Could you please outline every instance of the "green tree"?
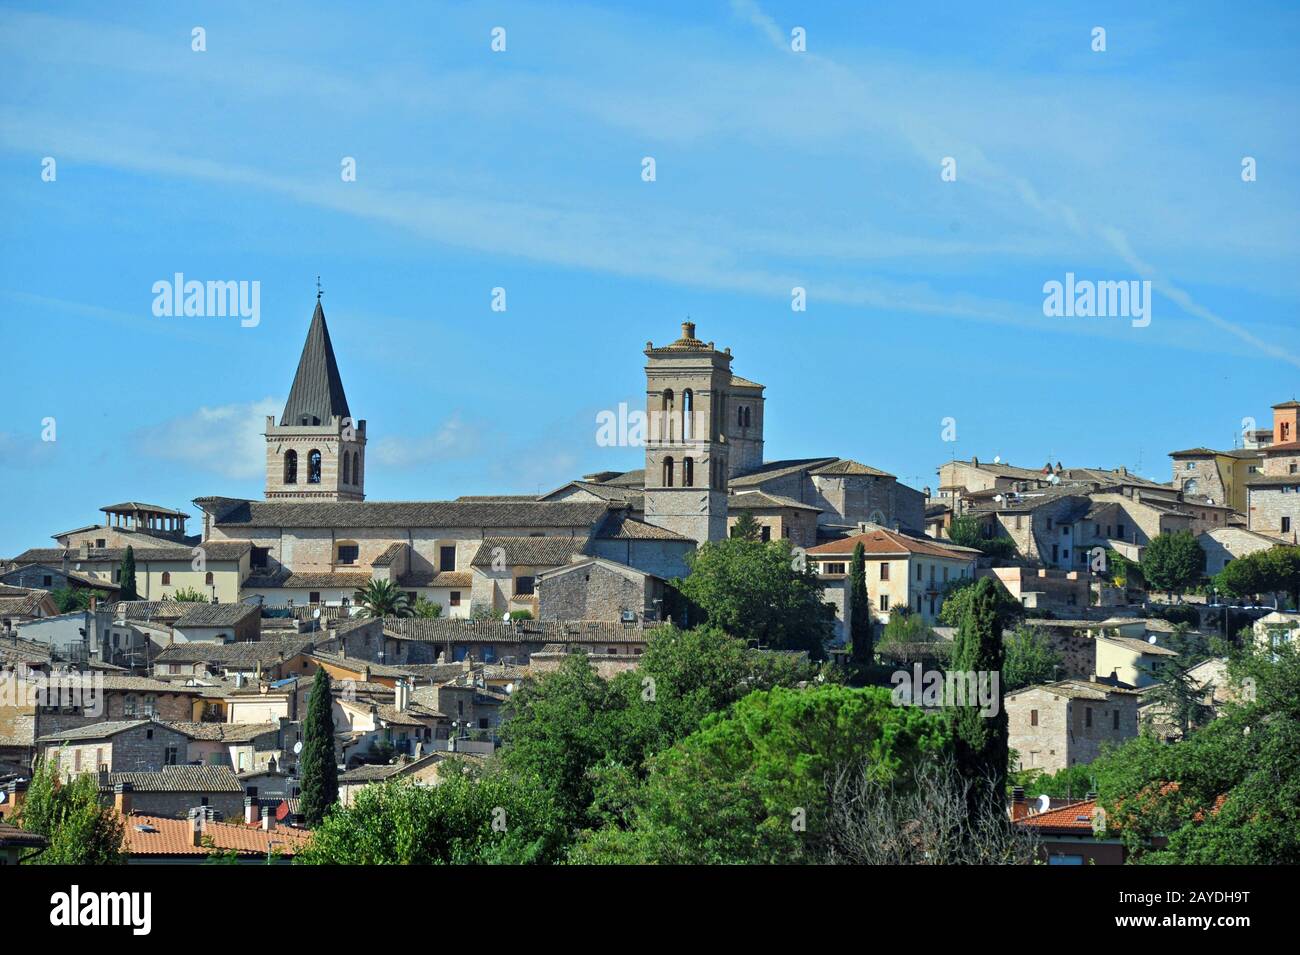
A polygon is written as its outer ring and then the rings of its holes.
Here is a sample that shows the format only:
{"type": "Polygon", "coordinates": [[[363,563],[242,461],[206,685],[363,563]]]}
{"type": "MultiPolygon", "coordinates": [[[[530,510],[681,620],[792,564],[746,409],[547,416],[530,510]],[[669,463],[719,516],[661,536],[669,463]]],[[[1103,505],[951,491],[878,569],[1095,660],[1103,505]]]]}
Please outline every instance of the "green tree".
{"type": "Polygon", "coordinates": [[[412,616],[419,618],[430,619],[440,618],[442,613],[442,605],[432,601],[424,596],[419,596],[412,607],[412,616]]]}
{"type": "Polygon", "coordinates": [[[902,776],[945,745],[944,722],[916,707],[894,707],[888,690],[825,685],[803,690],[781,688],[751,693],[727,711],[709,716],[698,731],[652,759],[646,783],[626,794],[632,810],[627,828],[609,826],[584,832],[570,857],[572,861],[602,863],[714,864],[722,863],[777,864],[819,860],[825,856],[830,787],[840,774],[865,768],[870,778],[886,781],[902,776]]]}
{"type": "Polygon", "coordinates": [[[437,786],[421,786],[398,780],[362,788],[350,806],[335,809],[315,828],[311,842],[294,860],[300,864],[376,865],[381,864],[543,864],[559,861],[567,837],[547,790],[534,779],[493,770],[480,775],[454,759],[440,765],[440,780],[437,786]]]}
{"type": "Polygon", "coordinates": [[[1262,553],[1260,560],[1263,564],[1270,591],[1288,595],[1293,609],[1300,609],[1300,546],[1276,546],[1262,553]]]}
{"type": "Polygon", "coordinates": [[[125,821],[115,808],[100,805],[98,780],[90,774],[81,774],[66,782],[59,779],[59,759],[57,755],[37,762],[26,797],[17,814],[16,822],[21,828],[46,836],[49,846],[30,861],[40,864],[65,865],[104,865],[125,863],[127,859],[125,847],[125,821]]]}
{"type": "Polygon", "coordinates": [[[200,602],[204,603],[208,602],[208,596],[195,588],[187,587],[178,589],[171,595],[171,599],[180,602],[200,602]]]}
{"type": "Polygon", "coordinates": [[[515,773],[538,780],[549,791],[565,825],[571,829],[594,825],[601,814],[610,812],[611,794],[621,778],[637,782],[644,774],[644,760],[695,731],[707,716],[726,708],[751,691],[794,685],[812,678],[810,670],[793,655],[758,651],[713,626],[682,630],[671,626],[658,628],[650,636],[638,668],[605,682],[597,675],[583,652],[568,656],[557,671],[526,684],[512,696],[502,729],[502,762],[515,773]]]}
{"type": "Polygon", "coordinates": [[[1254,552],[1242,558],[1230,561],[1214,579],[1215,588],[1236,598],[1252,597],[1263,594],[1286,594],[1294,606],[1300,606],[1300,547],[1290,546],[1276,546],[1267,550],[1254,552]]]}
{"type": "Polygon", "coordinates": [[[1222,715],[1171,746],[1145,734],[1105,754],[1091,765],[1109,822],[1138,862],[1195,865],[1300,865],[1300,648],[1292,641],[1266,650],[1247,645],[1229,663],[1229,688],[1234,696],[1223,706],[1222,715]],[[1168,840],[1164,846],[1151,844],[1156,835],[1168,840]]]}
{"type": "Polygon", "coordinates": [[[853,660],[860,666],[869,665],[873,660],[872,617],[869,595],[866,582],[865,551],[863,543],[860,541],[855,544],[850,564],[850,595],[851,605],[850,626],[853,660]]]}
{"type": "MultiPolygon", "coordinates": [[[[946,626],[959,627],[966,615],[975,592],[976,585],[979,579],[971,577],[952,580],[945,586],[939,614],[940,621],[946,626]]],[[[1019,618],[1024,612],[1023,607],[996,578],[981,578],[993,580],[996,586],[998,609],[1003,619],[1009,623],[1019,618]]]]}
{"type": "Polygon", "coordinates": [[[357,590],[354,595],[354,600],[359,609],[358,616],[377,617],[408,617],[412,615],[408,595],[398,587],[395,582],[388,580],[371,580],[363,587],[357,590]]]}
{"type": "MultiPolygon", "coordinates": [[[[966,701],[966,705],[949,705],[948,714],[958,772],[971,784],[968,800],[973,813],[983,811],[984,805],[1003,800],[1008,762],[1008,727],[1000,685],[994,714],[986,714],[975,701],[966,701]]],[[[1001,674],[1005,661],[1003,637],[1004,615],[999,590],[1001,586],[994,578],[984,577],[975,584],[964,616],[955,637],[950,671],[965,675],[967,680],[986,674],[1001,674]]]]}
{"type": "Polygon", "coordinates": [[[1143,576],[1150,587],[1166,592],[1180,595],[1203,577],[1206,564],[1206,554],[1190,531],[1179,531],[1172,533],[1163,533],[1150,540],[1144,550],[1140,562],[1143,576]]]}
{"type": "Polygon", "coordinates": [[[107,600],[107,594],[103,591],[80,588],[64,587],[53,591],[51,595],[60,613],[67,613],[77,611],[83,611],[89,609],[92,597],[100,604],[107,600]]]}
{"type": "Polygon", "coordinates": [[[1046,636],[1038,628],[1019,626],[1005,642],[1005,656],[1001,680],[1003,692],[1012,692],[1027,686],[1054,681],[1059,678],[1059,672],[1064,662],[1062,656],[1054,649],[1046,636]]]}
{"type": "Polygon", "coordinates": [[[1009,559],[1016,554],[1014,542],[1010,538],[1003,536],[984,537],[979,520],[971,515],[954,518],[948,529],[949,538],[954,544],[979,550],[987,556],[1000,559],[1009,559]]]}
{"type": "Polygon", "coordinates": [[[937,636],[921,615],[914,612],[905,606],[899,606],[891,611],[889,620],[882,629],[880,646],[900,644],[930,643],[938,640],[937,636]]]}
{"type": "Polygon", "coordinates": [[[1180,730],[1180,738],[1186,739],[1193,728],[1203,726],[1213,715],[1213,708],[1205,701],[1206,691],[1190,674],[1190,669],[1207,658],[1203,642],[1190,636],[1185,625],[1179,624],[1167,641],[1167,649],[1175,651],[1173,656],[1160,655],[1149,665],[1141,665],[1141,669],[1156,682],[1146,692],[1146,700],[1159,712],[1174,723],[1180,730]]]}
{"type": "Polygon", "coordinates": [[[128,544],[120,567],[119,578],[119,584],[120,588],[119,599],[126,601],[140,600],[136,587],[136,576],[135,559],[133,547],[128,544]]]}
{"type": "Polygon", "coordinates": [[[796,555],[788,539],[763,543],[734,538],[704,544],[687,558],[691,573],[678,585],[682,594],[703,612],[706,622],[740,638],[776,650],[804,650],[815,660],[822,659],[833,627],[834,609],[824,602],[816,573],[808,567],[801,553],[796,555]]]}
{"type": "Polygon", "coordinates": [[[761,539],[761,527],[750,512],[742,512],[735,523],[731,528],[730,537],[755,542],[761,539]]]}
{"type": "Polygon", "coordinates": [[[318,826],[338,798],[338,775],[334,741],[333,705],[329,674],[322,668],[317,670],[308,698],[306,718],[303,724],[303,748],[300,766],[301,776],[301,810],[309,827],[318,826]]]}

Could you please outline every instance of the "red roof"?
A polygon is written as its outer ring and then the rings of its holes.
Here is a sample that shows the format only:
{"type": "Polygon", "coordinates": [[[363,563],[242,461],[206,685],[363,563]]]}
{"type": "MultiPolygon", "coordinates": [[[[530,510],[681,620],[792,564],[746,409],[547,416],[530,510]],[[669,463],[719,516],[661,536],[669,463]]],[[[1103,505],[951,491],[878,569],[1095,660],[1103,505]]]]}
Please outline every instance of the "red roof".
{"type": "Polygon", "coordinates": [[[851,557],[857,543],[862,542],[866,555],[896,555],[902,553],[909,553],[954,559],[971,559],[978,551],[936,541],[918,539],[901,533],[882,529],[877,529],[866,533],[816,546],[807,550],[807,554],[814,556],[838,556],[851,557]]]}
{"type": "Polygon", "coordinates": [[[289,857],[304,847],[311,837],[311,831],[299,828],[279,825],[268,832],[259,826],[239,823],[209,821],[204,824],[204,836],[211,841],[213,847],[193,845],[191,820],[144,815],[132,813],[126,820],[126,846],[131,855],[205,856],[217,852],[234,852],[247,856],[264,856],[273,850],[289,857]]]}
{"type": "Polygon", "coordinates": [[[1093,832],[1093,817],[1096,807],[1096,800],[1083,800],[1033,815],[1017,820],[1017,824],[1031,828],[1052,831],[1075,832],[1093,832]]]}

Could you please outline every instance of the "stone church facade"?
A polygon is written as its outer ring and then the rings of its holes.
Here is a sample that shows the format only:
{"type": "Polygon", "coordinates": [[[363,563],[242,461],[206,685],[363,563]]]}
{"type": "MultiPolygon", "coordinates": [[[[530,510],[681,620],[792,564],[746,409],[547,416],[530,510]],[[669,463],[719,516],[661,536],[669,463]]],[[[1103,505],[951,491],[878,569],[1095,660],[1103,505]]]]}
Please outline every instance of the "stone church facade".
{"type": "MultiPolygon", "coordinates": [[[[847,535],[867,521],[918,533],[924,528],[923,496],[883,471],[833,456],[764,462],[765,386],[733,374],[731,350],[698,339],[689,321],[673,343],[645,346],[646,413],[650,424],[641,471],[592,474],[542,496],[463,497],[453,501],[385,502],[365,499],[367,421],[352,416],[319,296],[283,415],[266,419],[266,491],[262,500],[201,496],[203,542],[245,542],[251,549],[248,577],[240,583],[242,599],[258,598],[267,605],[348,604],[353,593],[371,580],[389,580],[413,597],[425,596],[443,605],[445,617],[467,617],[474,609],[539,611],[538,590],[555,570],[592,558],[612,561],[661,581],[687,573],[686,556],[700,543],[723,539],[738,516],[748,510],[762,526],[764,539],[788,538],[801,547],[847,535]]],[[[646,607],[624,608],[639,618],[646,607]]]]}

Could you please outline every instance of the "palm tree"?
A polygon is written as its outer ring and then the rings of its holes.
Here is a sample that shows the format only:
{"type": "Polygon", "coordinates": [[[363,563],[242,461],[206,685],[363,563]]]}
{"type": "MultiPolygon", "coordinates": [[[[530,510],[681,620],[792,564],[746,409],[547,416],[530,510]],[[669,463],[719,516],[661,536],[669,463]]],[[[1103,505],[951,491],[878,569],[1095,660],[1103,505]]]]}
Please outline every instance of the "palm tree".
{"type": "Polygon", "coordinates": [[[383,617],[387,616],[406,617],[412,615],[408,595],[399,589],[393,581],[371,580],[362,588],[357,590],[354,595],[354,601],[360,609],[358,616],[383,617]]]}

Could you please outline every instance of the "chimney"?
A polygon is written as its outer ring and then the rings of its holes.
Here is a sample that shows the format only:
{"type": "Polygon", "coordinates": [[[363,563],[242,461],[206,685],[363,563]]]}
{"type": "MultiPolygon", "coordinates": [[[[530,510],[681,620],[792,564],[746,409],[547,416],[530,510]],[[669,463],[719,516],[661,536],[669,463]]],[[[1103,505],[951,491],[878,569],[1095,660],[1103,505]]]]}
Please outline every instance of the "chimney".
{"type": "Polygon", "coordinates": [[[259,799],[255,796],[250,795],[245,797],[244,802],[244,821],[246,825],[254,825],[258,822],[259,806],[259,799]]]}
{"type": "Polygon", "coordinates": [[[133,784],[130,782],[120,782],[114,785],[114,805],[119,814],[123,816],[129,816],[132,811],[132,802],[133,784]]]}
{"type": "Polygon", "coordinates": [[[11,815],[17,812],[24,802],[25,796],[29,783],[27,780],[11,780],[7,786],[9,812],[11,815]]]}
{"type": "Polygon", "coordinates": [[[1093,791],[1088,791],[1085,796],[1085,800],[1090,801],[1095,801],[1098,796],[1097,792],[1093,791]]]}
{"type": "Polygon", "coordinates": [[[398,712],[404,712],[408,707],[410,689],[404,680],[399,678],[396,682],[394,702],[395,708],[398,712]]]}
{"type": "Polygon", "coordinates": [[[80,544],[78,550],[78,559],[85,560],[89,558],[89,552],[90,548],[89,541],[83,540],[80,544]]]}
{"type": "Polygon", "coordinates": [[[1026,801],[1024,787],[1017,786],[1012,789],[1011,819],[1014,821],[1025,818],[1028,814],[1028,807],[1026,801]]]}
{"type": "Polygon", "coordinates": [[[269,832],[274,830],[276,826],[276,821],[275,814],[269,806],[261,808],[261,825],[263,830],[269,832]]]}
{"type": "Polygon", "coordinates": [[[196,848],[202,846],[204,837],[206,830],[206,822],[204,808],[199,807],[191,809],[189,814],[191,826],[191,845],[196,848]]]}

